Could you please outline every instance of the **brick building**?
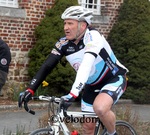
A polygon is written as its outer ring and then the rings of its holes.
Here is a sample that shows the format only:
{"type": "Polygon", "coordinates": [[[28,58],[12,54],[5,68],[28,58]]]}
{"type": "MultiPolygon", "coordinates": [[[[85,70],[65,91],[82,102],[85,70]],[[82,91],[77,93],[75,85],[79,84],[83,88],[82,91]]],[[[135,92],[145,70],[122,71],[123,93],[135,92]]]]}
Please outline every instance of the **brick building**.
{"type": "MultiPolygon", "coordinates": [[[[29,61],[28,54],[29,50],[33,47],[36,41],[36,40],[34,36],[34,30],[35,28],[44,17],[45,16],[45,12],[47,9],[52,8],[52,4],[53,5],[55,0],[18,0],[17,5],[18,3],[18,7],[16,8],[1,6],[1,2],[0,5],[0,37],[6,42],[7,42],[11,50],[12,58],[9,75],[8,78],[10,80],[14,80],[20,82],[28,81],[27,69],[28,65],[28,59],[29,61]]],[[[103,34],[107,37],[108,34],[116,20],[118,14],[118,10],[123,0],[101,0],[101,14],[99,15],[95,15],[93,25],[103,34]]]]}

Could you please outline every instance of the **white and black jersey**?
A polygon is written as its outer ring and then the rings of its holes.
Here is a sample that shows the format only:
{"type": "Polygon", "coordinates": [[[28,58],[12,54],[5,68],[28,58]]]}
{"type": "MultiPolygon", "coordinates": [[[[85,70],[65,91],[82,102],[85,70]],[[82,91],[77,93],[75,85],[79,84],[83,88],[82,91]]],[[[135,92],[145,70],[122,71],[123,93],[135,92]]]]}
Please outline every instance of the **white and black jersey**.
{"type": "Polygon", "coordinates": [[[124,75],[128,70],[118,61],[111,48],[107,41],[105,39],[97,30],[88,28],[85,33],[81,40],[79,41],[77,45],[72,41],[67,40],[66,37],[64,37],[60,38],[51,52],[51,53],[47,59],[43,64],[38,72],[31,82],[30,88],[34,90],[39,86],[39,85],[56,65],[60,60],[63,56],[65,56],[67,60],[77,73],[75,81],[72,87],[71,91],[74,95],[78,96],[80,91],[81,91],[85,84],[94,85],[95,85],[99,83],[103,83],[107,82],[108,79],[112,78],[117,75],[124,75]]]}

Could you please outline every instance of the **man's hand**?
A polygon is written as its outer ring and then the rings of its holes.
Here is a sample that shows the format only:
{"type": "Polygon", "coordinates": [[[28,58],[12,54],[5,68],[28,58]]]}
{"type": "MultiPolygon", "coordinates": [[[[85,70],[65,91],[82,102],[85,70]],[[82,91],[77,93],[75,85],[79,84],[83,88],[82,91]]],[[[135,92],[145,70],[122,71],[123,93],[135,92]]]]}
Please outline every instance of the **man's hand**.
{"type": "Polygon", "coordinates": [[[66,109],[70,106],[71,106],[72,102],[76,100],[75,99],[76,97],[71,93],[67,94],[69,95],[65,95],[60,98],[63,98],[65,102],[65,104],[63,104],[66,109]]]}
{"type": "Polygon", "coordinates": [[[30,98],[34,95],[34,91],[30,89],[28,89],[25,91],[20,93],[19,95],[18,104],[18,105],[20,109],[22,107],[22,103],[25,102],[30,102],[28,101],[32,99],[30,98]]]}
{"type": "Polygon", "coordinates": [[[68,95],[65,95],[60,98],[64,98],[63,99],[68,102],[72,102],[75,101],[75,97],[76,98],[73,94],[69,93],[68,95]]]}

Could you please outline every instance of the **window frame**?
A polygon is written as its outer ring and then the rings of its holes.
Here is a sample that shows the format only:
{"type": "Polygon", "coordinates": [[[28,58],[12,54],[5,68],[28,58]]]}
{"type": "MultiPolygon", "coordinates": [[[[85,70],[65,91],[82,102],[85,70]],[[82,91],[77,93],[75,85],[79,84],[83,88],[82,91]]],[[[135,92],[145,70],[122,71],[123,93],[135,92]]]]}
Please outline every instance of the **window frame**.
{"type": "Polygon", "coordinates": [[[92,11],[93,11],[93,15],[101,15],[101,0],[78,0],[79,5],[83,6],[83,7],[88,9],[92,11]],[[91,4],[91,2],[92,2],[92,3],[91,4]]]}
{"type": "Polygon", "coordinates": [[[18,0],[0,0],[0,7],[5,7],[18,8],[18,0]]]}

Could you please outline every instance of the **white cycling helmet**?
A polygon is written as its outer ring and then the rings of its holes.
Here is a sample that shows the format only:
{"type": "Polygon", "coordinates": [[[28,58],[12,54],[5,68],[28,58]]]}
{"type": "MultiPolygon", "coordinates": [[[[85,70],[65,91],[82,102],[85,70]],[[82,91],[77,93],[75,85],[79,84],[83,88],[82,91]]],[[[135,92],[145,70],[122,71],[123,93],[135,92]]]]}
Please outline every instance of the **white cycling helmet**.
{"type": "Polygon", "coordinates": [[[90,10],[84,8],[81,6],[72,6],[68,8],[63,12],[63,15],[62,13],[61,17],[63,20],[68,19],[72,19],[80,21],[85,21],[90,25],[92,20],[91,19],[93,18],[92,11],[88,11],[90,10]]]}

